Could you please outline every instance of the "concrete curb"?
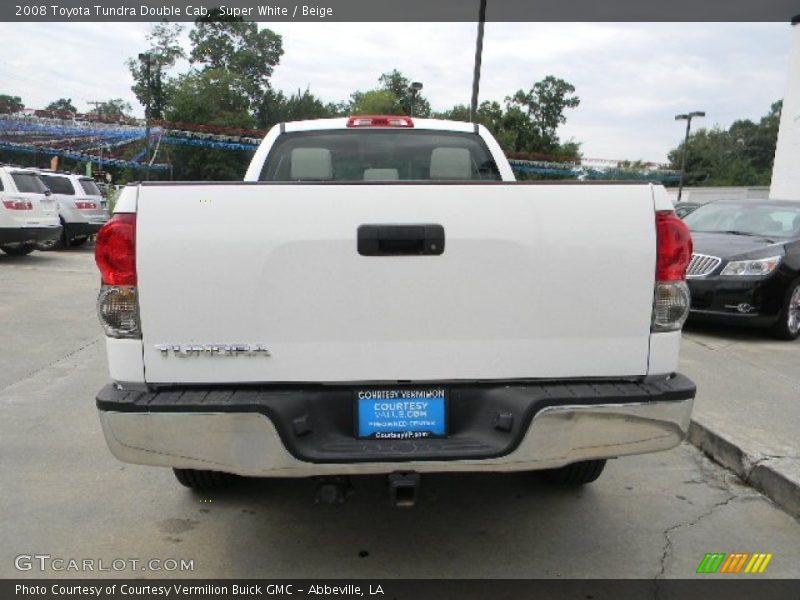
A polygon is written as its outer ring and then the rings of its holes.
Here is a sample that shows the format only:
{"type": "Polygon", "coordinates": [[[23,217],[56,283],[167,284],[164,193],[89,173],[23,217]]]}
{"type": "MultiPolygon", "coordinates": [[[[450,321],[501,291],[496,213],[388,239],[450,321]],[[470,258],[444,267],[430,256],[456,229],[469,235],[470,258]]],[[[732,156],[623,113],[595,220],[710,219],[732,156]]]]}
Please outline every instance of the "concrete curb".
{"type": "Polygon", "coordinates": [[[794,518],[800,519],[800,459],[749,453],[723,434],[707,424],[691,419],[687,440],[718,463],[736,473],[740,478],[765,495],[794,518]]]}

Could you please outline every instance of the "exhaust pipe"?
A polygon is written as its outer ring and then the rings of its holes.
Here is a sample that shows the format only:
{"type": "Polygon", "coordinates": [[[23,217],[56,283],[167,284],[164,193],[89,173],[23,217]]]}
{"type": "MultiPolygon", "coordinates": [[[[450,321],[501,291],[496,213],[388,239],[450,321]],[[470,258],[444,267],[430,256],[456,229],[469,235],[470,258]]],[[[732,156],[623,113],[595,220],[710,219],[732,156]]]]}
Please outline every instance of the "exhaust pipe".
{"type": "Polygon", "coordinates": [[[388,478],[389,484],[389,495],[392,506],[403,508],[410,508],[415,505],[420,485],[420,474],[412,472],[398,472],[390,474],[388,478]]]}

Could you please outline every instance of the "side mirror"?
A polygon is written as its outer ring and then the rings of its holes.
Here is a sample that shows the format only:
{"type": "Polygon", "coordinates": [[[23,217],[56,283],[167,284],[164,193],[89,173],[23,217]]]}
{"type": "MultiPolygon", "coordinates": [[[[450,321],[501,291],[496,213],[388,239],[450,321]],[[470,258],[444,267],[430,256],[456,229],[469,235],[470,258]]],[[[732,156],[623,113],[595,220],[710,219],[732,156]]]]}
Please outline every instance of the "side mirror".
{"type": "Polygon", "coordinates": [[[44,195],[48,197],[52,195],[52,191],[50,189],[46,189],[44,193],[44,195]]]}

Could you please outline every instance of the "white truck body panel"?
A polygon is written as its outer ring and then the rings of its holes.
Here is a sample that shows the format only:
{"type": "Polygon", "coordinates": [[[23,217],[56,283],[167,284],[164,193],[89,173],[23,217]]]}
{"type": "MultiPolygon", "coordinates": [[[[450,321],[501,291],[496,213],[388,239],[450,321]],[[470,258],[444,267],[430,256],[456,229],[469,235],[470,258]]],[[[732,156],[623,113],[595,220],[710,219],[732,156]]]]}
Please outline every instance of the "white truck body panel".
{"type": "Polygon", "coordinates": [[[129,384],[144,384],[144,379],[143,351],[142,340],[136,339],[119,339],[106,337],[106,354],[110,375],[113,381],[129,384]]]}
{"type": "Polygon", "coordinates": [[[137,255],[146,383],[351,382],[643,376],[647,374],[655,265],[654,194],[651,185],[530,185],[518,184],[370,185],[227,184],[223,185],[141,186],[137,204],[137,255]],[[355,247],[359,224],[437,223],[445,227],[446,245],[442,256],[360,256],[355,247]],[[190,357],[163,356],[156,344],[265,344],[272,356],[190,357]]]}

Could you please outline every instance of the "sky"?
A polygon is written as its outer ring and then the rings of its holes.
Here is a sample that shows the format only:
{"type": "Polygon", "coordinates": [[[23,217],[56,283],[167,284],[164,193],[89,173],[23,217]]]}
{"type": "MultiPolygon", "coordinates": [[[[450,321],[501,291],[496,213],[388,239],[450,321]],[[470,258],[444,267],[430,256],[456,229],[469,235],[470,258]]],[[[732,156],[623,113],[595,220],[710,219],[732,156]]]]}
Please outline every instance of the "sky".
{"type": "MultiPolygon", "coordinates": [[[[560,139],[580,142],[584,157],[665,162],[668,151],[682,141],[684,123],[674,121],[674,114],[703,109],[708,115],[693,126],[728,126],[739,118],[759,119],[785,91],[792,30],[787,23],[488,23],[485,32],[480,100],[502,100],[550,74],[572,82],[581,101],[578,108],[566,111],[567,123],[559,129],[560,139]]],[[[434,110],[444,110],[458,103],[470,103],[476,29],[475,23],[262,23],[283,36],[284,55],[274,73],[272,85],[288,94],[307,87],[325,101],[345,101],[353,91],[375,88],[380,74],[396,67],[414,81],[421,81],[434,110]]],[[[70,97],[79,110],[89,110],[88,101],[121,97],[131,102],[137,115],[144,114],[130,90],[131,80],[124,60],[146,49],[148,23],[1,23],[0,32],[4,50],[0,54],[0,93],[20,96],[27,107],[40,108],[60,97],[70,97]]],[[[185,62],[178,65],[178,71],[190,68],[185,62]]]]}

